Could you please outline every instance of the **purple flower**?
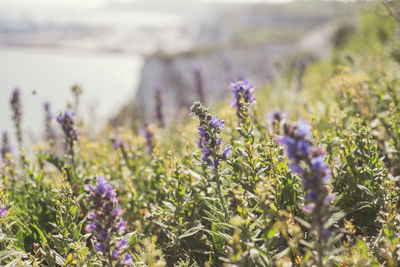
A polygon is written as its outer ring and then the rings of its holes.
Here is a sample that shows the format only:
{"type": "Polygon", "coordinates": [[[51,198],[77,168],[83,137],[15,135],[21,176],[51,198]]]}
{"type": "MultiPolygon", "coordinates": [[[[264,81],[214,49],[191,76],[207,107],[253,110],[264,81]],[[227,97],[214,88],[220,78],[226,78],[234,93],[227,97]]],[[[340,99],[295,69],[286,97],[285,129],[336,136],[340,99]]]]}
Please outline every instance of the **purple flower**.
{"type": "Polygon", "coordinates": [[[45,116],[45,135],[46,141],[52,141],[56,138],[56,134],[55,131],[52,126],[53,116],[51,112],[51,106],[49,102],[45,102],[44,104],[45,116]]]}
{"type": "Polygon", "coordinates": [[[250,83],[250,82],[246,80],[241,80],[243,81],[233,82],[231,83],[230,87],[232,90],[234,96],[233,105],[235,107],[241,105],[241,100],[246,105],[252,104],[256,102],[256,99],[254,95],[252,95],[254,88],[250,83]]]}
{"type": "Polygon", "coordinates": [[[105,254],[106,250],[106,246],[102,243],[101,242],[97,242],[95,246],[96,246],[96,249],[97,251],[103,253],[101,254],[105,254]]]}
{"type": "Polygon", "coordinates": [[[1,156],[3,160],[6,160],[6,155],[9,153],[11,153],[11,147],[9,143],[9,139],[7,131],[4,131],[3,134],[2,139],[1,156]]]}
{"type": "Polygon", "coordinates": [[[128,241],[124,239],[121,239],[120,242],[119,242],[117,247],[122,250],[126,249],[127,247],[128,249],[128,241]]]}
{"type": "Polygon", "coordinates": [[[96,231],[97,227],[95,223],[91,222],[92,223],[88,223],[85,228],[85,232],[86,231],[90,233],[96,231]]]}
{"type": "Polygon", "coordinates": [[[194,86],[194,90],[198,98],[198,99],[201,103],[205,103],[206,99],[205,98],[205,94],[204,89],[205,81],[204,76],[202,70],[200,66],[194,66],[192,70],[193,70],[194,86]]]}
{"type": "Polygon", "coordinates": [[[232,148],[228,145],[222,153],[220,152],[222,139],[220,137],[221,130],[224,128],[224,121],[219,119],[218,119],[216,115],[213,116],[207,112],[207,108],[206,108],[200,103],[195,103],[191,108],[191,112],[198,116],[200,121],[198,131],[199,138],[197,143],[202,152],[202,156],[201,160],[206,164],[208,168],[213,170],[219,166],[221,160],[224,160],[231,155],[231,150],[232,148]]]}
{"type": "Polygon", "coordinates": [[[109,236],[108,232],[102,230],[99,234],[98,239],[99,237],[99,240],[103,241],[107,241],[109,237],[109,236]]]}
{"type": "Polygon", "coordinates": [[[65,110],[64,114],[60,114],[57,118],[57,121],[60,125],[64,133],[65,137],[65,152],[70,158],[72,162],[73,166],[75,166],[75,155],[74,146],[75,142],[79,139],[80,134],[79,136],[75,123],[75,114],[71,112],[65,110]]]}
{"type": "Polygon", "coordinates": [[[297,153],[297,145],[296,140],[291,137],[288,136],[284,136],[281,140],[281,141],[284,145],[289,158],[290,159],[294,159],[297,153]]]}
{"type": "Polygon", "coordinates": [[[226,158],[230,157],[232,153],[231,150],[232,152],[232,147],[229,145],[228,144],[222,154],[225,158],[226,158]]]}
{"type": "Polygon", "coordinates": [[[126,265],[130,265],[134,262],[132,262],[132,257],[129,253],[125,253],[123,257],[123,263],[126,265]]]}
{"type": "Polygon", "coordinates": [[[272,113],[268,113],[268,115],[271,125],[275,127],[275,125],[279,125],[280,122],[287,117],[286,113],[281,112],[277,109],[272,113]]]}
{"type": "Polygon", "coordinates": [[[198,131],[199,136],[204,137],[206,134],[206,130],[205,132],[204,128],[200,127],[199,126],[198,131]]]}
{"type": "Polygon", "coordinates": [[[123,143],[123,141],[121,136],[119,136],[116,138],[115,139],[113,143],[113,147],[116,151],[123,143]]]}
{"type": "Polygon", "coordinates": [[[336,197],[336,195],[332,193],[330,193],[325,197],[324,201],[326,204],[330,204],[336,197]]]}
{"type": "Polygon", "coordinates": [[[307,135],[311,133],[311,128],[310,124],[305,121],[300,119],[298,125],[298,135],[303,138],[307,136],[307,135]]]}
{"type": "Polygon", "coordinates": [[[290,163],[289,165],[292,171],[298,174],[300,174],[305,170],[302,168],[298,165],[294,163],[290,163]]]}
{"type": "Polygon", "coordinates": [[[298,153],[301,157],[305,157],[310,153],[311,149],[310,143],[307,141],[302,140],[298,140],[297,143],[297,149],[298,153]]]}
{"type": "Polygon", "coordinates": [[[241,124],[245,124],[248,117],[249,117],[249,113],[250,105],[255,103],[256,99],[254,95],[253,94],[254,89],[252,85],[246,80],[231,83],[230,87],[232,90],[233,95],[232,106],[237,108],[236,109],[236,115],[237,115],[239,119],[241,124]]]}
{"type": "Polygon", "coordinates": [[[312,212],[314,208],[314,206],[311,202],[310,204],[307,204],[303,206],[302,210],[303,212],[308,214],[312,212]]]}
{"type": "Polygon", "coordinates": [[[208,147],[204,146],[203,148],[202,146],[202,150],[205,155],[208,155],[211,151],[212,150],[208,147]]]}
{"type": "Polygon", "coordinates": [[[113,251],[112,256],[114,260],[118,260],[121,254],[121,250],[117,249],[113,251]]]}
{"type": "Polygon", "coordinates": [[[102,195],[106,192],[107,188],[105,184],[101,183],[99,183],[96,189],[96,193],[100,195],[102,195]]]}
{"type": "Polygon", "coordinates": [[[119,203],[115,209],[114,208],[113,215],[120,216],[122,213],[121,209],[119,203]]]}
{"type": "Polygon", "coordinates": [[[93,237],[96,241],[96,250],[104,254],[104,260],[110,263],[118,259],[122,250],[125,248],[124,242],[121,241],[117,243],[113,238],[125,229],[125,223],[121,217],[122,213],[120,205],[118,203],[119,200],[113,187],[104,177],[97,177],[97,185],[94,187],[90,185],[86,185],[85,188],[88,192],[87,202],[90,203],[87,207],[89,211],[87,216],[88,222],[85,227],[86,232],[91,232],[93,237]]]}
{"type": "Polygon", "coordinates": [[[154,88],[155,90],[154,89],[155,109],[155,117],[160,127],[164,127],[164,123],[163,104],[163,88],[161,84],[156,84],[154,88]]]}
{"type": "Polygon", "coordinates": [[[20,90],[16,88],[13,92],[12,95],[10,102],[11,107],[13,115],[12,119],[13,119],[16,131],[16,132],[19,148],[22,148],[23,138],[21,123],[22,121],[22,111],[21,94],[20,90]]]}
{"type": "Polygon", "coordinates": [[[225,121],[223,120],[219,120],[216,115],[215,115],[211,121],[210,120],[210,124],[211,126],[220,130],[224,129],[224,125],[225,121]]]}
{"type": "Polygon", "coordinates": [[[324,158],[322,155],[311,158],[310,161],[311,169],[316,172],[320,172],[324,170],[325,170],[326,166],[324,158]]]}
{"type": "Polygon", "coordinates": [[[119,223],[118,223],[116,228],[118,231],[122,231],[125,230],[126,225],[124,221],[121,219],[120,219],[119,223]]]}
{"type": "Polygon", "coordinates": [[[151,128],[152,128],[152,125],[147,123],[142,128],[140,132],[141,132],[141,135],[145,138],[146,142],[146,144],[145,151],[149,153],[153,151],[154,147],[154,135],[151,128]]]}
{"type": "Polygon", "coordinates": [[[90,192],[94,190],[93,186],[89,184],[88,184],[84,186],[84,190],[88,192],[90,192]]]}
{"type": "Polygon", "coordinates": [[[6,206],[4,205],[2,205],[0,209],[0,217],[2,217],[6,216],[7,212],[8,211],[6,206]]]}
{"type": "Polygon", "coordinates": [[[301,179],[305,194],[305,204],[302,209],[304,213],[310,214],[314,228],[319,230],[317,238],[323,237],[325,232],[322,230],[329,230],[324,227],[330,211],[328,206],[335,196],[328,191],[325,184],[328,180],[330,171],[325,162],[322,149],[312,146],[313,142],[310,135],[311,131],[311,126],[303,120],[299,120],[298,126],[284,124],[284,132],[285,136],[280,141],[285,145],[286,151],[290,160],[290,166],[293,172],[297,173],[301,179]]]}

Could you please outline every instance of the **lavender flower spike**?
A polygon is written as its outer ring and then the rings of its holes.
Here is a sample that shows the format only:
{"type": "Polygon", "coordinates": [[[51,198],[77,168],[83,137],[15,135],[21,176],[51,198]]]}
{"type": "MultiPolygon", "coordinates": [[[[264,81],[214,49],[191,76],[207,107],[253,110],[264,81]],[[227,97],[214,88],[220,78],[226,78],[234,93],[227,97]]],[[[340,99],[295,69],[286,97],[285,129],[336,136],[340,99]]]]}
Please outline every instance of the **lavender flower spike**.
{"type": "Polygon", "coordinates": [[[279,128],[282,121],[283,120],[287,117],[286,113],[282,112],[281,112],[277,109],[272,113],[268,113],[268,118],[269,116],[270,123],[274,132],[277,133],[279,132],[279,128]]]}
{"type": "Polygon", "coordinates": [[[232,106],[236,108],[236,113],[242,123],[244,123],[246,119],[248,116],[248,112],[250,108],[250,105],[255,103],[256,99],[254,95],[253,96],[254,89],[252,85],[246,80],[242,80],[244,81],[240,81],[232,83],[231,83],[230,87],[232,90],[233,95],[232,106]]]}
{"type": "Polygon", "coordinates": [[[65,111],[64,114],[60,114],[57,118],[57,121],[60,125],[64,133],[65,137],[65,149],[66,155],[68,155],[69,156],[71,160],[73,165],[75,166],[74,147],[75,142],[80,138],[79,134],[76,128],[75,121],[75,114],[72,112],[65,111]]]}
{"type": "Polygon", "coordinates": [[[9,142],[9,139],[7,131],[4,131],[3,134],[2,139],[1,156],[4,162],[5,161],[7,160],[7,156],[5,156],[9,153],[11,153],[11,146],[9,142]]]}
{"type": "Polygon", "coordinates": [[[52,143],[56,137],[55,131],[52,126],[53,116],[52,112],[51,111],[51,106],[49,102],[45,102],[44,104],[45,116],[45,140],[52,143]]]}
{"type": "Polygon", "coordinates": [[[195,66],[194,68],[193,66],[194,85],[194,90],[198,98],[198,99],[201,103],[205,103],[206,99],[205,100],[204,84],[205,84],[204,80],[204,76],[202,70],[199,66],[195,66]]]}
{"type": "Polygon", "coordinates": [[[216,115],[212,116],[203,105],[197,102],[193,104],[191,108],[191,112],[197,116],[199,119],[198,135],[199,133],[198,145],[202,152],[202,161],[211,169],[217,168],[222,160],[227,159],[231,154],[232,147],[228,145],[222,153],[220,152],[221,146],[221,141],[220,134],[224,127],[224,120],[218,119],[216,115]]]}
{"type": "Polygon", "coordinates": [[[154,98],[155,100],[155,117],[158,122],[158,123],[161,128],[164,127],[165,123],[164,121],[163,106],[163,88],[161,84],[156,84],[154,88],[155,88],[154,98]]]}
{"type": "Polygon", "coordinates": [[[13,90],[12,96],[10,101],[11,109],[12,107],[13,116],[12,118],[14,122],[18,143],[20,149],[22,148],[23,140],[22,130],[21,126],[22,114],[22,108],[21,99],[21,94],[20,90],[17,88],[13,90]]]}
{"type": "Polygon", "coordinates": [[[97,184],[95,187],[90,184],[84,187],[88,194],[87,202],[91,204],[88,207],[89,211],[87,216],[88,222],[85,227],[85,231],[92,234],[97,252],[101,253],[104,259],[102,264],[109,266],[114,266],[114,263],[122,263],[126,265],[131,265],[132,261],[128,262],[128,258],[121,259],[121,253],[128,248],[128,241],[122,238],[118,238],[118,235],[123,234],[125,223],[121,217],[122,213],[121,209],[118,203],[119,199],[116,195],[115,189],[108,182],[104,177],[97,177],[97,184]]]}
{"type": "Polygon", "coordinates": [[[330,216],[330,203],[334,200],[335,196],[331,193],[327,184],[330,176],[330,170],[328,166],[325,162],[324,153],[319,147],[313,145],[311,133],[311,125],[300,119],[298,125],[294,125],[284,124],[284,137],[280,139],[280,143],[284,144],[289,160],[291,161],[290,166],[293,172],[299,175],[305,192],[305,204],[302,209],[304,213],[310,214],[312,221],[312,225],[311,230],[315,237],[318,249],[318,254],[319,266],[323,266],[322,260],[324,256],[323,253],[323,247],[330,235],[330,230],[324,227],[330,216]]]}

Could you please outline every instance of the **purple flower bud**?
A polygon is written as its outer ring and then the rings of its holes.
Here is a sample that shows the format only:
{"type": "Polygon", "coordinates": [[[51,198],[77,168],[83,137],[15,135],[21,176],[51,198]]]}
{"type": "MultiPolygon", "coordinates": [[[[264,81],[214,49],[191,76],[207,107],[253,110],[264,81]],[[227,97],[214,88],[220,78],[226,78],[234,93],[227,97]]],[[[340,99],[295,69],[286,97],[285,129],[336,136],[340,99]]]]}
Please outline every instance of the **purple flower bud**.
{"type": "Polygon", "coordinates": [[[103,253],[101,254],[105,254],[106,250],[106,246],[102,243],[101,242],[97,242],[95,246],[96,246],[96,249],[97,251],[103,253]]]}
{"type": "Polygon", "coordinates": [[[118,216],[120,216],[122,213],[119,203],[117,206],[113,211],[113,215],[118,216]]]}
{"type": "Polygon", "coordinates": [[[121,241],[117,243],[113,238],[118,234],[125,229],[125,224],[121,217],[122,214],[120,205],[118,203],[118,198],[114,189],[104,177],[97,177],[97,185],[94,187],[90,185],[86,185],[85,188],[89,192],[87,200],[91,203],[87,207],[89,211],[87,215],[88,221],[85,227],[85,231],[93,233],[92,238],[96,241],[96,250],[104,255],[104,260],[110,264],[114,261],[119,259],[121,252],[125,247],[127,243],[121,242],[121,241]]]}
{"type": "Polygon", "coordinates": [[[205,132],[204,128],[200,127],[199,126],[198,131],[199,136],[204,137],[206,134],[206,130],[205,132]]]}
{"type": "Polygon", "coordinates": [[[118,260],[120,256],[121,252],[121,250],[117,249],[113,251],[112,256],[114,260],[118,260]]]}
{"type": "Polygon", "coordinates": [[[132,262],[132,257],[129,253],[125,253],[123,257],[123,263],[126,265],[130,265],[134,262],[132,262]]]}
{"type": "Polygon", "coordinates": [[[90,233],[96,231],[97,227],[95,223],[91,222],[92,223],[88,223],[85,227],[85,231],[90,233]]]}
{"type": "Polygon", "coordinates": [[[311,128],[310,124],[305,121],[300,119],[299,121],[298,128],[298,134],[300,137],[304,137],[311,133],[311,128]]]}
{"type": "Polygon", "coordinates": [[[232,147],[229,145],[228,144],[222,154],[225,158],[226,158],[230,157],[232,153],[231,150],[232,152],[232,147]]]}
{"type": "Polygon", "coordinates": [[[2,205],[0,209],[0,217],[2,217],[6,216],[7,212],[8,211],[6,206],[4,205],[2,205]]]}
{"type": "Polygon", "coordinates": [[[88,184],[84,186],[84,190],[88,192],[90,192],[94,190],[92,185],[88,184]]]}
{"type": "Polygon", "coordinates": [[[315,157],[312,157],[310,161],[311,169],[316,172],[320,172],[324,170],[326,167],[325,161],[323,156],[319,156],[315,157]]]}
{"type": "Polygon", "coordinates": [[[116,138],[115,139],[113,143],[113,147],[116,151],[123,143],[123,141],[121,136],[119,136],[116,138]]]}
{"type": "Polygon", "coordinates": [[[128,241],[124,239],[121,239],[120,242],[119,242],[117,247],[122,250],[126,249],[127,247],[128,249],[128,241]]]}
{"type": "Polygon", "coordinates": [[[108,232],[104,231],[101,231],[99,234],[98,239],[99,237],[99,240],[103,241],[107,241],[109,237],[109,236],[108,232]]]}
{"type": "Polygon", "coordinates": [[[219,120],[216,115],[215,115],[211,121],[210,120],[210,125],[215,128],[220,130],[224,129],[224,125],[225,121],[223,120],[219,120]]]}
{"type": "Polygon", "coordinates": [[[118,231],[124,231],[126,226],[125,222],[121,219],[120,219],[119,223],[118,223],[116,228],[117,228],[118,231]]]}
{"type": "Polygon", "coordinates": [[[290,163],[289,166],[293,172],[298,173],[296,174],[301,174],[304,170],[303,168],[298,165],[294,163],[290,163]]]}
{"type": "Polygon", "coordinates": [[[314,208],[314,204],[312,203],[308,204],[307,204],[303,206],[302,211],[305,213],[310,214],[312,212],[314,208]]]}

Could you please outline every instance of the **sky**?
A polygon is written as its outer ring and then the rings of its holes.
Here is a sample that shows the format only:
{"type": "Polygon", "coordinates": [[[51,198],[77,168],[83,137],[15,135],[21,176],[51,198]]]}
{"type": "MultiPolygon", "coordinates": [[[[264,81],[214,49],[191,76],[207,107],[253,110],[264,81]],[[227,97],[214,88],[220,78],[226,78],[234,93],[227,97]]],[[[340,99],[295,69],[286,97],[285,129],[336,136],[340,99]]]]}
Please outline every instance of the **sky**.
{"type": "MultiPolygon", "coordinates": [[[[66,6],[87,7],[96,7],[103,6],[109,2],[128,2],[141,1],[139,0],[34,0],[36,1],[28,0],[2,0],[0,4],[5,5],[42,5],[58,7],[66,6]]],[[[196,0],[194,1],[217,2],[258,2],[265,2],[280,3],[294,1],[292,0],[196,0]]],[[[146,0],[154,2],[160,1],[169,1],[167,0],[146,0]]],[[[181,0],[184,1],[186,0],[181,0]]]]}

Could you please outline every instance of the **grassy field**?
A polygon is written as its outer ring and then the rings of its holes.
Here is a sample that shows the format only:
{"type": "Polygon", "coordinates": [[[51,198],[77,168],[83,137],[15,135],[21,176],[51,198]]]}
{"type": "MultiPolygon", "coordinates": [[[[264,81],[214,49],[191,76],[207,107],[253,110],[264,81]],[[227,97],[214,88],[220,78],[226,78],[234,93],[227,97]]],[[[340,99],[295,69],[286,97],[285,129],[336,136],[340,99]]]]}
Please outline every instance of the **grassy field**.
{"type": "Polygon", "coordinates": [[[262,88],[252,88],[250,80],[231,83],[232,103],[222,102],[209,107],[197,102],[177,121],[163,121],[162,90],[158,91],[155,123],[141,127],[139,122],[128,123],[123,127],[106,126],[94,135],[89,122],[84,122],[72,111],[77,110],[81,88],[73,87],[76,102],[69,111],[53,116],[50,104],[45,105],[45,139],[33,147],[34,157],[25,156],[22,126],[25,111],[17,89],[12,94],[10,104],[14,114],[15,136],[4,134],[2,147],[0,206],[0,263],[5,266],[298,266],[400,266],[400,198],[400,71],[400,43],[396,33],[398,24],[382,6],[373,5],[360,15],[358,28],[341,28],[336,34],[331,59],[324,61],[312,61],[307,64],[298,64],[262,88]],[[19,147],[10,148],[8,138],[16,138],[19,147]]]}

